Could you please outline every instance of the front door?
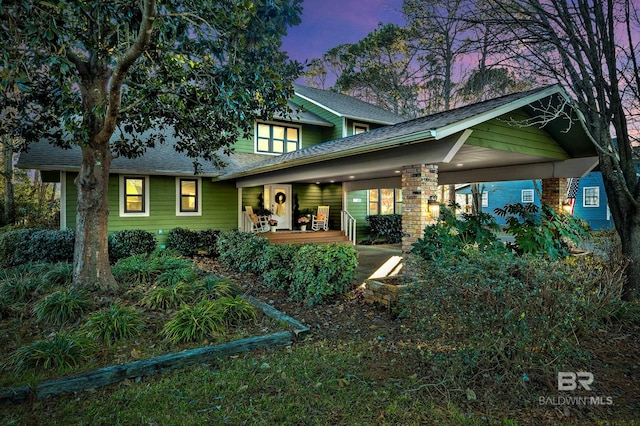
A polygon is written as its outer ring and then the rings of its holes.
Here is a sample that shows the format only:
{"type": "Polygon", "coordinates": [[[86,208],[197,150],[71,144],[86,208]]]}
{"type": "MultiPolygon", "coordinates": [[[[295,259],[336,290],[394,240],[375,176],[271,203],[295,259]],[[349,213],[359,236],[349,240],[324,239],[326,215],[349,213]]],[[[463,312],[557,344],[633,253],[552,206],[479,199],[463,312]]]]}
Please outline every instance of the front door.
{"type": "Polygon", "coordinates": [[[292,189],[291,185],[285,184],[276,184],[272,185],[265,185],[264,192],[265,207],[272,211],[272,218],[278,221],[277,229],[292,229],[291,219],[292,211],[291,209],[292,201],[291,193],[292,189]]]}

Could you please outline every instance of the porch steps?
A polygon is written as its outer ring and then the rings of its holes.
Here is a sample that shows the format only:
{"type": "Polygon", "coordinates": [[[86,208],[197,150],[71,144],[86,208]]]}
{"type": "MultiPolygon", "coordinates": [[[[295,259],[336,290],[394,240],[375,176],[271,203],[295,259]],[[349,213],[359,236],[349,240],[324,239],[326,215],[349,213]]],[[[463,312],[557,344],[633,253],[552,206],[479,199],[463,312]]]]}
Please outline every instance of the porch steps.
{"type": "Polygon", "coordinates": [[[296,244],[311,243],[351,243],[343,231],[335,230],[321,231],[293,231],[281,230],[283,231],[271,232],[262,233],[261,235],[267,238],[271,244],[287,244],[292,243],[296,244]]]}

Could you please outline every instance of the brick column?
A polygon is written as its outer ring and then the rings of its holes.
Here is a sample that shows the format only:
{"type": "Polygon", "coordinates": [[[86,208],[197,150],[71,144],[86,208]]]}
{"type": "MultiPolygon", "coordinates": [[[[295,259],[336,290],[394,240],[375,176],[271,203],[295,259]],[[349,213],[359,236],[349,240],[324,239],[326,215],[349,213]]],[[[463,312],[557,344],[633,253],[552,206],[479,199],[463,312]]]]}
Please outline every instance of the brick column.
{"type": "Polygon", "coordinates": [[[549,178],[547,179],[542,179],[542,196],[541,203],[549,206],[554,209],[558,213],[562,213],[562,206],[566,199],[567,185],[567,178],[549,178]]]}
{"type": "Polygon", "coordinates": [[[413,249],[412,244],[422,237],[425,227],[435,222],[435,220],[430,220],[428,216],[428,202],[431,195],[437,195],[438,181],[438,165],[418,165],[404,166],[402,174],[402,229],[403,233],[402,244],[403,253],[407,254],[413,249]]]}

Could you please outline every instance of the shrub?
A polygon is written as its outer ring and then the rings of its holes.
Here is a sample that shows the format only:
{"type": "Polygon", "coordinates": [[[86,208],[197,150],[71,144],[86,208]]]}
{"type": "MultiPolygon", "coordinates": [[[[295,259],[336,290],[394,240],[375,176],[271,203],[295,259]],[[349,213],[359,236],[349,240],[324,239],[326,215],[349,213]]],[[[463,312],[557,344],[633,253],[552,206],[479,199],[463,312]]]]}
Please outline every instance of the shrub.
{"type": "Polygon", "coordinates": [[[173,229],[168,233],[167,240],[167,247],[180,253],[181,255],[191,257],[197,254],[206,254],[211,257],[217,257],[218,253],[217,248],[217,239],[220,231],[210,229],[198,231],[194,231],[178,227],[173,229]]]}
{"type": "Polygon", "coordinates": [[[55,325],[61,325],[75,321],[83,315],[89,307],[90,303],[86,296],[82,293],[73,289],[67,290],[60,290],[46,296],[35,304],[34,311],[37,317],[38,321],[44,322],[55,325]]]}
{"type": "Polygon", "coordinates": [[[85,328],[89,336],[110,345],[118,340],[133,337],[139,335],[142,327],[144,326],[140,313],[131,307],[115,304],[110,307],[94,313],[85,325],[85,328]]]}
{"type": "Polygon", "coordinates": [[[250,233],[244,233],[234,230],[220,233],[218,238],[217,245],[219,256],[219,260],[223,265],[232,270],[240,272],[259,273],[265,269],[266,261],[265,253],[268,247],[268,243],[267,239],[258,235],[250,233]]]}
{"type": "Polygon", "coordinates": [[[3,369],[12,370],[15,374],[19,374],[28,368],[41,368],[45,370],[55,368],[59,370],[76,367],[82,362],[91,358],[95,352],[96,346],[94,341],[82,335],[56,334],[50,339],[38,341],[19,348],[9,355],[8,359],[3,365],[3,369]]]}
{"type": "Polygon", "coordinates": [[[46,262],[50,263],[61,262],[72,262],[74,249],[75,233],[73,230],[53,230],[31,229],[23,229],[19,230],[6,232],[0,236],[0,261],[5,267],[18,265],[30,262],[46,262]]]}
{"type": "Polygon", "coordinates": [[[373,239],[379,242],[390,244],[398,243],[402,241],[402,215],[394,214],[388,215],[375,215],[367,216],[366,220],[370,227],[373,239]]]}
{"type": "Polygon", "coordinates": [[[357,254],[355,249],[352,245],[342,244],[308,244],[300,247],[295,256],[292,275],[293,279],[290,288],[290,296],[297,301],[303,301],[308,305],[320,304],[328,297],[338,295],[348,291],[352,283],[357,265],[357,254]]]}
{"type": "Polygon", "coordinates": [[[515,243],[507,243],[517,254],[540,254],[552,259],[557,259],[568,256],[570,252],[570,244],[578,244],[581,240],[588,237],[588,227],[585,222],[570,215],[557,213],[549,206],[543,205],[541,210],[533,204],[524,205],[519,203],[506,205],[503,209],[496,208],[495,213],[506,218],[506,231],[515,237],[515,243]]]}
{"type": "Polygon", "coordinates": [[[109,237],[109,254],[110,260],[113,264],[119,260],[132,256],[143,255],[149,255],[154,252],[157,246],[157,240],[154,234],[150,232],[138,229],[132,230],[122,230],[113,232],[109,237]]]}
{"type": "Polygon", "coordinates": [[[223,322],[214,302],[206,299],[194,306],[183,305],[181,309],[177,311],[173,318],[165,324],[162,332],[167,339],[174,343],[194,341],[201,342],[208,338],[216,335],[224,329],[223,322]]]}
{"type": "Polygon", "coordinates": [[[270,288],[281,290],[289,287],[293,279],[293,271],[296,260],[296,254],[299,250],[300,246],[296,244],[289,244],[287,245],[269,245],[267,249],[266,256],[268,262],[262,275],[264,285],[270,288]]]}

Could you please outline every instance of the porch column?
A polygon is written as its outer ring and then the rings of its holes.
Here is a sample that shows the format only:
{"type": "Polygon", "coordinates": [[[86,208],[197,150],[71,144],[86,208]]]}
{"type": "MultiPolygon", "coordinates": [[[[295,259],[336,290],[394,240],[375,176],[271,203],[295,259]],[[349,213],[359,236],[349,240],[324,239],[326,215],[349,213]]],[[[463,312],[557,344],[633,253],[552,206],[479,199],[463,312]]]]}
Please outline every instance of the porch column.
{"type": "Polygon", "coordinates": [[[420,164],[418,165],[404,166],[402,173],[402,229],[403,233],[402,244],[402,249],[405,256],[412,251],[412,244],[422,237],[425,227],[436,222],[437,218],[432,220],[429,216],[428,202],[431,195],[437,195],[438,181],[438,166],[434,164],[420,164]]]}
{"type": "Polygon", "coordinates": [[[548,178],[546,179],[542,179],[542,196],[541,203],[549,206],[558,213],[562,213],[562,208],[564,201],[565,203],[567,188],[567,178],[548,178]]]}

